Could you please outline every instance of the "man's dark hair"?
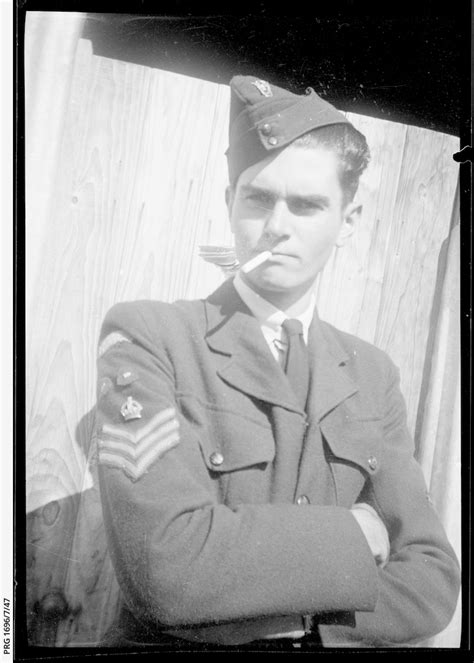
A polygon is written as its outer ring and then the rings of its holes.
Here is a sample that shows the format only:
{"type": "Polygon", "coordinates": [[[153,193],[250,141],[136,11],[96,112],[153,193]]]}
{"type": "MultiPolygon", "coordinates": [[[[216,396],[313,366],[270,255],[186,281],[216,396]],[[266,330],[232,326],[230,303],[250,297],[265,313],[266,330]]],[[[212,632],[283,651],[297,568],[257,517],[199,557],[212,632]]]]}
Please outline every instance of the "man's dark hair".
{"type": "Polygon", "coordinates": [[[292,144],[296,146],[308,148],[318,146],[325,147],[335,152],[339,162],[339,176],[344,198],[343,205],[352,201],[357,190],[360,176],[367,166],[370,159],[370,153],[365,136],[349,124],[334,124],[315,129],[296,139],[292,144]]]}

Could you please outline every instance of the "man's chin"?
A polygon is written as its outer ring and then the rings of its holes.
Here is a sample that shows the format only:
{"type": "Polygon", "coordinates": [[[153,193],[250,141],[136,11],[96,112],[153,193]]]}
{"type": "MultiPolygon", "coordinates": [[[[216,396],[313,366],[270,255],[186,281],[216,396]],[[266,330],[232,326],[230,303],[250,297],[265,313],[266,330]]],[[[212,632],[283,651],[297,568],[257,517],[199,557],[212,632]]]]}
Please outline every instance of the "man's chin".
{"type": "Polygon", "coordinates": [[[269,274],[267,269],[265,273],[261,273],[257,275],[248,274],[246,280],[251,287],[262,295],[266,292],[279,293],[287,293],[304,288],[303,284],[299,283],[297,279],[293,279],[287,274],[278,275],[276,274],[269,274]]]}

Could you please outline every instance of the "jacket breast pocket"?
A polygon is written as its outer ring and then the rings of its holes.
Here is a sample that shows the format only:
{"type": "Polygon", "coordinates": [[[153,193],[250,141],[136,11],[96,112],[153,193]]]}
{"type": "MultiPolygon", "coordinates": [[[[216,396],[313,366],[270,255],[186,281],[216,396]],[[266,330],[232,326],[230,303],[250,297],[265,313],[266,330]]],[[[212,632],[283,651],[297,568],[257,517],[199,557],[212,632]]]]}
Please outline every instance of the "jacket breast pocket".
{"type": "Polygon", "coordinates": [[[212,478],[218,481],[221,501],[232,508],[243,503],[263,503],[268,501],[269,487],[269,480],[271,476],[271,468],[275,455],[275,445],[271,428],[249,420],[234,412],[219,410],[209,411],[206,433],[199,438],[203,459],[212,478]]]}
{"type": "Polygon", "coordinates": [[[325,447],[325,453],[334,479],[336,494],[337,504],[350,508],[357,500],[366,483],[379,472],[382,465],[382,448],[383,432],[381,420],[357,420],[340,416],[335,416],[328,415],[320,424],[325,447]]]}

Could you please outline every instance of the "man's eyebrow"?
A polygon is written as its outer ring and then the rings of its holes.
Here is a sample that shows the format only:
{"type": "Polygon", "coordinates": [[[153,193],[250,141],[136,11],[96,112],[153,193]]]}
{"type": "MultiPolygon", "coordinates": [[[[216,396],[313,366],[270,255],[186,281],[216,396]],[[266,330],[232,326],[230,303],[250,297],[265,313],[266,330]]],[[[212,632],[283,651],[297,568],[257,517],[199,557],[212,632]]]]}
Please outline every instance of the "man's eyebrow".
{"type": "MultiPolygon", "coordinates": [[[[320,205],[324,207],[329,207],[331,203],[328,197],[321,194],[313,194],[309,193],[307,194],[296,194],[292,196],[288,196],[288,202],[295,203],[304,203],[312,205],[320,205]]],[[[257,193],[272,197],[273,198],[278,197],[274,192],[269,189],[253,184],[242,184],[240,191],[245,195],[251,193],[257,193]]]]}
{"type": "MultiPolygon", "coordinates": [[[[287,199],[290,204],[299,204],[304,203],[309,205],[326,207],[330,207],[330,200],[328,197],[321,194],[297,194],[293,195],[289,195],[287,199]]],[[[242,185],[240,190],[243,195],[254,194],[259,194],[274,198],[278,196],[270,190],[257,185],[245,184],[242,185]]]]}
{"type": "Polygon", "coordinates": [[[309,194],[307,195],[294,195],[288,197],[288,202],[293,203],[301,203],[301,202],[312,205],[317,205],[325,207],[330,207],[330,200],[328,197],[321,194],[309,194]]]}
{"type": "Polygon", "coordinates": [[[267,195],[274,196],[274,194],[269,190],[263,187],[256,186],[254,185],[246,184],[241,186],[241,191],[243,194],[254,193],[259,193],[267,195]]]}

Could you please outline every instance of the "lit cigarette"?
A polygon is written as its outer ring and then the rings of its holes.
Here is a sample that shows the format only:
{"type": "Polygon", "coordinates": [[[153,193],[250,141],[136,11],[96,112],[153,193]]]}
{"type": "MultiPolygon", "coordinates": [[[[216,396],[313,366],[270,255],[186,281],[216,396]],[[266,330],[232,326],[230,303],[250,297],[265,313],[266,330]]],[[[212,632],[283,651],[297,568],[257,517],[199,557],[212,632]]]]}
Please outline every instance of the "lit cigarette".
{"type": "Polygon", "coordinates": [[[272,251],[266,250],[254,257],[244,264],[241,268],[242,272],[247,273],[258,267],[272,256],[272,251]]]}

